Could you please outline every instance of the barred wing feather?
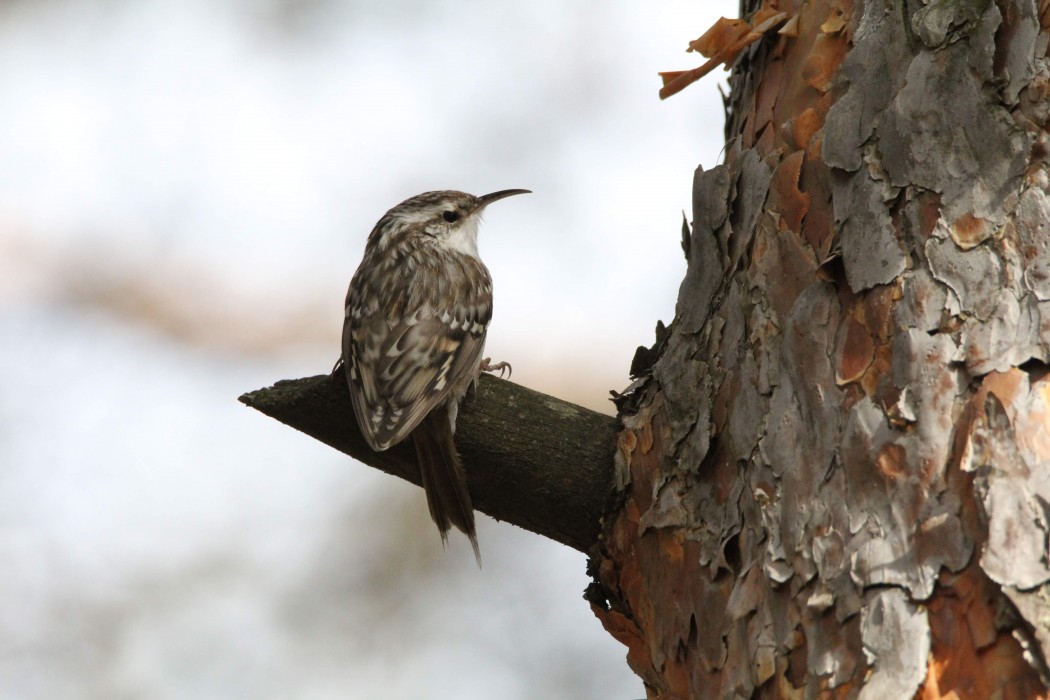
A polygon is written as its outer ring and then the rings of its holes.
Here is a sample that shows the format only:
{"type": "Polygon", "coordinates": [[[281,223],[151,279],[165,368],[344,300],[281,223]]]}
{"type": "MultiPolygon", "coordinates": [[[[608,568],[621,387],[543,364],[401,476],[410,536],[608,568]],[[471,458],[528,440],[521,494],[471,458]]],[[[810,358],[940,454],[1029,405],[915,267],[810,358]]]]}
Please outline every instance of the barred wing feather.
{"type": "Polygon", "coordinates": [[[458,401],[468,385],[476,377],[484,346],[486,327],[479,323],[458,321],[428,309],[420,309],[407,320],[392,322],[377,315],[355,319],[347,318],[344,326],[343,351],[351,397],[361,431],[373,450],[384,450],[404,440],[432,409],[451,398],[458,401]]]}

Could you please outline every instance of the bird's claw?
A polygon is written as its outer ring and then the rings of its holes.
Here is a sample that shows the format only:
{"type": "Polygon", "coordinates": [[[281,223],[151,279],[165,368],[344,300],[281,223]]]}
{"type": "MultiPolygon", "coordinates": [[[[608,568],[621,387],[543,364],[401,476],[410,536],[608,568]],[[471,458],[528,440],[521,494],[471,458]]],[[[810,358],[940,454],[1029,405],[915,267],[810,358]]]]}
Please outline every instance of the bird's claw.
{"type": "Polygon", "coordinates": [[[512,366],[508,363],[504,361],[493,364],[491,362],[491,358],[483,358],[480,365],[480,371],[485,372],[499,372],[499,377],[503,379],[505,371],[508,379],[512,376],[512,366]]]}

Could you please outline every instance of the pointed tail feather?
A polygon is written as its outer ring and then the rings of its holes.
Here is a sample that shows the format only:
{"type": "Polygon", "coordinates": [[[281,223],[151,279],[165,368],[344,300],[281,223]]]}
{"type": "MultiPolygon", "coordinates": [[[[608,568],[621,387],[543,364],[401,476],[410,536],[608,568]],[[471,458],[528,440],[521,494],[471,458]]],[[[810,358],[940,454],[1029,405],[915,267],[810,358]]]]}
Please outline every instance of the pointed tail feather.
{"type": "Polygon", "coordinates": [[[412,433],[430,513],[439,530],[443,542],[447,544],[447,533],[452,525],[467,535],[471,542],[479,568],[482,564],[477,540],[473,508],[464,470],[453,440],[447,405],[434,408],[412,433]]]}

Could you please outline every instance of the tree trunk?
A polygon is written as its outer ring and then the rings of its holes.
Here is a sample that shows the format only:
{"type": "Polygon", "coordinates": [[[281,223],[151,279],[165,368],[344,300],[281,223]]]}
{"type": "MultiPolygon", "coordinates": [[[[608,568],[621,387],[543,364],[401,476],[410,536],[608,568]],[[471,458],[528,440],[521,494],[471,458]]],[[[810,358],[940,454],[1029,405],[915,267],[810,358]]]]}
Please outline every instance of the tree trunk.
{"type": "Polygon", "coordinates": [[[694,176],[693,229],[685,238],[688,264],[673,323],[635,368],[645,381],[623,401],[615,471],[622,506],[605,519],[602,541],[592,550],[591,604],[608,631],[628,646],[628,660],[653,698],[790,697],[938,698],[1045,697],[1050,636],[1050,376],[1050,211],[1046,123],[1050,90],[1045,7],[1028,0],[781,0],[782,27],[740,55],[731,78],[725,164],[694,176]]]}

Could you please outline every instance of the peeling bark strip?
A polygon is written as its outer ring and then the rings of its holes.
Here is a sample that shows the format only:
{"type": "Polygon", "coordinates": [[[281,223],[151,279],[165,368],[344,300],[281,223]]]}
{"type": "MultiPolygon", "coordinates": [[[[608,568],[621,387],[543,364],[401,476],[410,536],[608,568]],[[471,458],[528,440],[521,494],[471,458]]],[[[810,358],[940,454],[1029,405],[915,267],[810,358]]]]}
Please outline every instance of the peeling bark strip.
{"type": "MultiPolygon", "coordinates": [[[[463,403],[457,421],[456,441],[462,456],[476,509],[585,552],[597,541],[601,516],[612,488],[612,447],[617,426],[615,419],[487,375],[481,375],[477,391],[463,403]]],[[[240,397],[240,401],[371,466],[420,486],[417,456],[409,441],[377,454],[367,446],[358,429],[345,379],[325,375],[279,382],[275,386],[250,392],[240,397]]]]}
{"type": "Polygon", "coordinates": [[[696,175],[688,263],[672,327],[650,355],[656,362],[623,411],[615,466],[625,505],[606,520],[603,540],[592,552],[592,607],[609,632],[628,646],[628,660],[654,698],[789,697],[934,698],[1045,697],[1050,641],[1050,217],[1047,118],[1050,108],[1047,11],[1030,0],[813,0],[766,2],[762,11],[786,13],[785,29],[742,52],[731,80],[726,164],[696,175]]]}

